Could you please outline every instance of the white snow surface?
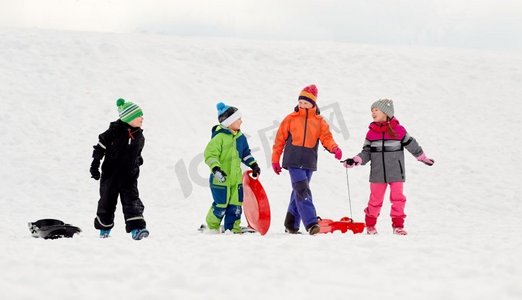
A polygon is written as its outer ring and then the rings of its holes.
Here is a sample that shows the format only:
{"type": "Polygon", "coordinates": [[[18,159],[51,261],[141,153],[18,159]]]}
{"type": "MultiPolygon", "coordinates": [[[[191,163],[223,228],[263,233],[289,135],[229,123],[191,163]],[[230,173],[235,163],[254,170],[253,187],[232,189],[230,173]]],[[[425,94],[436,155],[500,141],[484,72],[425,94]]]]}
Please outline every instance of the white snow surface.
{"type": "MultiPolygon", "coordinates": [[[[520,98],[522,94],[522,53],[457,49],[377,46],[328,42],[278,42],[209,38],[185,38],[157,35],[2,29],[0,33],[0,179],[0,226],[3,236],[0,248],[0,289],[2,299],[443,299],[522,299],[522,234],[520,186],[521,146],[520,98]],[[406,211],[408,236],[392,235],[388,199],[384,202],[376,236],[361,234],[285,235],[283,223],[291,189],[287,171],[278,177],[269,168],[260,130],[268,128],[292,111],[301,88],[314,82],[319,88],[318,106],[338,106],[350,136],[332,131],[346,158],[359,153],[369,123],[371,102],[383,97],[394,98],[396,116],[436,163],[433,167],[424,166],[407,153],[406,211]],[[215,105],[219,100],[237,107],[243,112],[243,128],[263,172],[260,179],[270,199],[272,222],[268,235],[209,235],[196,232],[212,202],[209,188],[204,184],[209,170],[203,163],[194,166],[210,139],[210,128],[218,122],[215,105]],[[125,232],[121,204],[117,208],[114,231],[109,239],[100,239],[93,226],[100,184],[89,177],[92,148],[98,137],[117,116],[115,101],[119,96],[136,103],[144,109],[144,134],[146,138],[139,187],[151,236],[146,240],[135,241],[125,232]],[[57,218],[82,228],[82,234],[70,239],[46,240],[32,238],[26,223],[44,218],[57,218]],[[183,180],[181,169],[191,174],[183,180]]],[[[310,184],[319,216],[336,219],[350,215],[345,169],[320,146],[319,167],[310,184]]],[[[348,171],[353,219],[362,222],[369,193],[369,165],[348,171]]]]}

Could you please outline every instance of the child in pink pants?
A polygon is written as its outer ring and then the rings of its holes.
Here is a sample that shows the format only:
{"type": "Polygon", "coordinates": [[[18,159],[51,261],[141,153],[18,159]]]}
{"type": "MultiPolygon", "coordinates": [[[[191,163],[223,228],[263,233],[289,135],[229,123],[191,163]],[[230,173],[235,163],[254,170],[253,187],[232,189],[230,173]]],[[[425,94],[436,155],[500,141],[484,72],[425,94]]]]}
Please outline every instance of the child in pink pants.
{"type": "Polygon", "coordinates": [[[347,168],[365,164],[371,160],[370,185],[371,192],[367,208],[365,210],[365,220],[368,234],[377,234],[376,224],[383,202],[385,193],[388,185],[390,186],[391,213],[393,233],[400,235],[408,234],[404,229],[404,220],[406,216],[404,210],[406,199],[403,193],[403,185],[405,178],[404,147],[421,162],[430,166],[434,164],[434,160],[427,158],[422,149],[414,138],[409,135],[405,129],[394,116],[394,110],[393,101],[388,99],[380,99],[372,104],[371,109],[373,121],[370,125],[362,151],[354,157],[345,161],[343,165],[347,168]]]}

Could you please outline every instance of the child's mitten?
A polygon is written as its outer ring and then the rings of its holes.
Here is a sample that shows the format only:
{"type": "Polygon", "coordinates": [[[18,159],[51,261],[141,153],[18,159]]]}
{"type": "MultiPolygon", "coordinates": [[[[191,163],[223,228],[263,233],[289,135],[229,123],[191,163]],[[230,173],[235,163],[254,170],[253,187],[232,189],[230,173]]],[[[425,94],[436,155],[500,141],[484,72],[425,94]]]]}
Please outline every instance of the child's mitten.
{"type": "Polygon", "coordinates": [[[361,164],[362,162],[362,158],[358,155],[350,159],[345,159],[347,160],[343,161],[343,164],[345,168],[352,168],[361,164]]]}
{"type": "Polygon", "coordinates": [[[333,149],[332,152],[337,160],[340,160],[342,157],[342,150],[339,148],[337,147],[333,149]]]}
{"type": "Polygon", "coordinates": [[[217,166],[212,169],[215,178],[221,183],[225,182],[226,181],[226,177],[227,175],[224,171],[220,169],[221,168],[217,166]]]}
{"type": "Polygon", "coordinates": [[[273,164],[272,162],[272,167],[275,173],[278,175],[281,173],[282,169],[279,163],[280,162],[274,162],[273,164]]]}
{"type": "Polygon", "coordinates": [[[417,160],[429,166],[432,166],[434,164],[434,160],[429,158],[423,153],[421,155],[417,157],[417,160]]]}
{"type": "Polygon", "coordinates": [[[92,178],[96,180],[99,180],[101,175],[99,171],[100,161],[101,160],[95,159],[94,159],[91,164],[90,171],[91,175],[91,179],[92,178]]]}
{"type": "Polygon", "coordinates": [[[252,164],[251,169],[253,170],[252,175],[254,178],[259,176],[261,172],[260,168],[257,163],[253,163],[255,164],[252,164]]]}

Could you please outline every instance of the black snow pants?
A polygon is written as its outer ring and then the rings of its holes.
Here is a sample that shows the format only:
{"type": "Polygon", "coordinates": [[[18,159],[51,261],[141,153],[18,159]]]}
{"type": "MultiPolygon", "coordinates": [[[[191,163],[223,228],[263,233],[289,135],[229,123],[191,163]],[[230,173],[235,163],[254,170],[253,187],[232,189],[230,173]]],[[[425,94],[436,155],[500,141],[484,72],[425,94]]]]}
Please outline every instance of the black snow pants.
{"type": "Polygon", "coordinates": [[[114,227],[114,214],[116,209],[118,196],[120,196],[122,207],[126,225],[126,231],[129,232],[134,229],[141,229],[146,227],[146,223],[143,216],[144,206],[139,197],[139,192],[137,186],[137,182],[138,174],[129,178],[122,177],[112,174],[112,176],[104,178],[102,173],[100,188],[100,198],[98,202],[97,215],[94,221],[94,225],[96,229],[110,229],[114,227]]]}

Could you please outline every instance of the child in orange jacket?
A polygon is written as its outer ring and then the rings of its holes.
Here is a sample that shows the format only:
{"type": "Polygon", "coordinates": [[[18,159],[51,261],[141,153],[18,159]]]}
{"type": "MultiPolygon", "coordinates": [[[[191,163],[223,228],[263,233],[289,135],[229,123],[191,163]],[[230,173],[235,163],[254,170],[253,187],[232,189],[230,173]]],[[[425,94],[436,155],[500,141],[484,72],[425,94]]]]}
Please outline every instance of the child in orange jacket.
{"type": "Polygon", "coordinates": [[[313,172],[317,170],[317,153],[319,142],[330,152],[334,154],[336,159],[340,160],[343,153],[334,140],[327,123],[322,117],[316,104],[317,98],[317,88],[314,84],[304,88],[299,95],[298,103],[293,112],[286,116],[280,125],[274,142],[272,156],[272,166],[275,173],[279,175],[283,167],[288,170],[291,178],[292,192],[285,222],[286,233],[299,233],[299,226],[302,221],[308,233],[313,235],[319,232],[316,212],[312,199],[312,195],[309,185],[313,172]],[[279,162],[284,149],[282,168],[279,162]]]}

